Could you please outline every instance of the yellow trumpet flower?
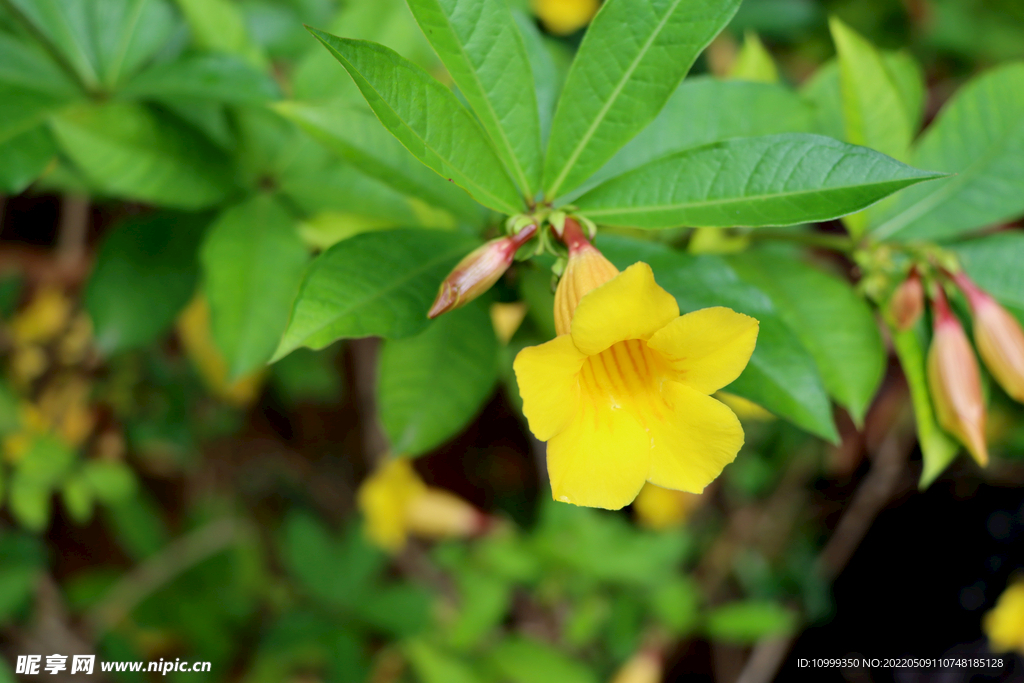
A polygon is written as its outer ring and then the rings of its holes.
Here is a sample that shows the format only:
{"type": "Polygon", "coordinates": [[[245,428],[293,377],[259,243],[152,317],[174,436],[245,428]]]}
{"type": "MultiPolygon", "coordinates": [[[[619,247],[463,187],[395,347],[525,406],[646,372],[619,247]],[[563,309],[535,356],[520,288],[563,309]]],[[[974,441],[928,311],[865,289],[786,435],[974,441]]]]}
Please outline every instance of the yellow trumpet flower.
{"type": "Polygon", "coordinates": [[[554,500],[585,506],[618,509],[632,502],[646,481],[665,488],[699,493],[733,460],[743,443],[743,430],[734,412],[709,395],[736,379],[747,364],[756,342],[758,321],[720,306],[681,315],[676,300],[656,283],[650,265],[640,262],[581,296],[572,318],[569,332],[539,346],[525,348],[516,357],[514,368],[531,432],[547,444],[548,469],[554,500]]]}
{"type": "Polygon", "coordinates": [[[1004,652],[1013,650],[1024,655],[1024,582],[1018,582],[1008,587],[1000,597],[995,607],[984,615],[982,626],[989,640],[991,649],[995,652],[1004,652]]]}

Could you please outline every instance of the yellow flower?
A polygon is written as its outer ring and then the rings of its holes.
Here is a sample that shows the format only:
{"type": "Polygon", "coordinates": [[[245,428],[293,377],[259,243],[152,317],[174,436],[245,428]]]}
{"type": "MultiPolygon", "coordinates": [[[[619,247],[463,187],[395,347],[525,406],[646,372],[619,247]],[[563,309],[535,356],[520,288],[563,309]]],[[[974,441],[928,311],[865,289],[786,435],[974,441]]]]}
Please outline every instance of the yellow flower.
{"type": "Polygon", "coordinates": [[[467,537],[482,531],[488,526],[488,519],[469,503],[444,490],[427,486],[418,476],[407,458],[396,457],[390,459],[373,473],[361,486],[357,494],[357,503],[366,520],[366,534],[375,545],[392,553],[401,550],[410,534],[431,538],[467,537]]]}
{"type": "Polygon", "coordinates": [[[589,24],[599,8],[599,0],[531,0],[531,7],[534,13],[538,17],[549,32],[556,35],[569,35],[589,24]]]}
{"type": "Polygon", "coordinates": [[[995,607],[984,615],[982,626],[989,640],[991,649],[995,652],[1004,652],[1012,650],[1024,654],[1024,582],[1018,582],[1008,587],[1000,597],[995,607]]]}
{"type": "Polygon", "coordinates": [[[735,413],[709,395],[738,378],[753,351],[758,330],[757,320],[722,307],[708,308],[680,316],[676,300],[656,283],[650,266],[641,261],[581,297],[568,332],[547,343],[522,350],[513,364],[530,427],[539,440],[548,441],[547,462],[554,499],[584,506],[618,509],[632,502],[646,481],[667,488],[699,493],[734,459],[743,442],[743,432],[735,413]]]}
{"type": "Polygon", "coordinates": [[[639,522],[642,526],[652,529],[663,530],[679,526],[686,522],[691,514],[702,502],[701,495],[682,491],[667,489],[648,483],[643,486],[633,505],[639,522]]]}
{"type": "Polygon", "coordinates": [[[611,683],[661,683],[663,675],[663,668],[662,657],[659,651],[647,649],[636,653],[617,671],[611,683]]]}

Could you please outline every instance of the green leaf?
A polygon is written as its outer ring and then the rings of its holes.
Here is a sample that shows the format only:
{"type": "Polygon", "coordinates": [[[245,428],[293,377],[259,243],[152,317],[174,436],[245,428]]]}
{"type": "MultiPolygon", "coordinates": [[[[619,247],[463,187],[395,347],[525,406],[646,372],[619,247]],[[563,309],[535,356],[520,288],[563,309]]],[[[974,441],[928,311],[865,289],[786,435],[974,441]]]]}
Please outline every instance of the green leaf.
{"type": "Polygon", "coordinates": [[[340,544],[319,520],[307,514],[293,513],[287,517],[284,527],[284,559],[289,570],[313,598],[339,606],[350,606],[359,602],[370,589],[374,576],[380,569],[385,559],[381,552],[371,547],[362,539],[362,529],[352,528],[344,544],[340,544]]]}
{"type": "Polygon", "coordinates": [[[281,102],[274,107],[279,113],[293,121],[328,148],[357,167],[360,171],[402,193],[415,197],[435,206],[444,208],[473,223],[480,223],[481,209],[465,193],[423,165],[387,131],[364,105],[336,103],[329,105],[316,105],[294,102],[281,102]]]}
{"type": "Polygon", "coordinates": [[[491,393],[497,380],[497,343],[486,307],[477,302],[443,315],[416,337],[386,341],[381,351],[378,385],[380,419],[394,452],[410,456],[422,455],[461,431],[478,412],[491,393]]]}
{"type": "Polygon", "coordinates": [[[650,608],[654,615],[677,636],[685,636],[691,633],[699,620],[699,610],[701,599],[701,590],[695,581],[685,576],[680,576],[655,588],[649,596],[649,602],[650,608]]]}
{"type": "Polygon", "coordinates": [[[170,329],[177,316],[194,294],[198,273],[197,250],[209,220],[208,216],[193,214],[159,213],[130,219],[109,233],[100,247],[93,270],[85,289],[84,304],[93,324],[95,342],[101,353],[108,354],[149,345],[170,329]]]}
{"type": "Polygon", "coordinates": [[[499,212],[513,214],[522,210],[525,205],[486,134],[470,113],[458,101],[454,94],[417,66],[386,47],[372,43],[339,38],[314,29],[309,29],[347,70],[384,126],[421,161],[440,175],[466,190],[480,203],[499,212]]]}
{"type": "Polygon", "coordinates": [[[418,678],[421,683],[482,683],[481,679],[467,663],[429,644],[423,640],[410,640],[404,644],[403,649],[418,678]]]}
{"type": "Polygon", "coordinates": [[[453,80],[476,114],[522,194],[532,199],[538,188],[541,160],[539,114],[531,68],[524,42],[505,0],[409,0],[408,4],[425,35],[448,70],[453,80]]]}
{"type": "Polygon", "coordinates": [[[230,170],[222,154],[201,138],[182,127],[174,124],[141,105],[119,102],[110,102],[103,104],[83,104],[65,110],[51,119],[52,128],[61,148],[92,183],[105,192],[125,198],[181,208],[196,209],[221,202],[232,190],[230,170]]]}
{"type": "Polygon", "coordinates": [[[106,0],[102,2],[88,3],[92,10],[91,32],[99,72],[103,83],[109,88],[116,86],[125,78],[133,74],[158,52],[181,26],[181,21],[175,15],[171,6],[164,0],[106,0]]]}
{"type": "Polygon", "coordinates": [[[183,98],[238,104],[259,104],[280,97],[280,91],[273,79],[237,56],[225,53],[203,53],[184,56],[175,61],[163,63],[145,70],[126,84],[118,93],[125,97],[173,101],[183,98]]]}
{"type": "Polygon", "coordinates": [[[706,632],[714,640],[740,644],[752,643],[762,638],[772,636],[783,636],[793,632],[797,624],[797,618],[794,613],[778,604],[770,602],[746,601],[724,605],[713,610],[707,615],[706,632]]]}
{"type": "Polygon", "coordinates": [[[827,274],[797,259],[774,251],[765,250],[745,253],[728,260],[742,279],[768,294],[779,313],[814,358],[828,393],[849,411],[855,423],[860,425],[882,379],[886,364],[886,352],[873,313],[863,298],[857,295],[849,283],[827,274]]]}
{"type": "Polygon", "coordinates": [[[87,87],[92,88],[98,85],[100,80],[94,43],[91,36],[92,3],[83,3],[66,0],[7,0],[7,8],[12,11],[33,30],[87,87]]]}
{"type": "Polygon", "coordinates": [[[288,316],[304,270],[310,257],[297,233],[294,218],[270,195],[259,195],[223,212],[208,232],[200,253],[204,277],[204,290],[209,302],[213,338],[228,364],[230,379],[237,378],[266,364],[273,353],[288,321],[288,316]]]}
{"type": "Polygon", "coordinates": [[[594,672],[584,665],[568,657],[553,647],[536,641],[523,638],[508,638],[500,642],[490,652],[490,662],[504,680],[514,683],[596,683],[598,679],[594,672]]]}
{"type": "Polygon", "coordinates": [[[845,136],[845,123],[843,113],[839,66],[837,59],[832,59],[820,66],[800,88],[800,93],[815,109],[814,126],[808,130],[836,139],[843,140],[845,136]]]}
{"type": "Polygon", "coordinates": [[[177,4],[187,21],[194,41],[201,48],[211,50],[238,54],[255,64],[261,63],[262,57],[258,48],[250,40],[240,5],[230,0],[177,0],[177,4]]]}
{"type": "Polygon", "coordinates": [[[0,191],[14,195],[18,194],[41,175],[56,154],[57,149],[47,129],[41,125],[36,127],[0,143],[0,158],[3,162],[0,166],[0,191]]]}
{"type": "MultiPolygon", "coordinates": [[[[520,32],[534,81],[535,94],[539,115],[539,128],[542,147],[547,145],[553,116],[563,84],[566,70],[560,69],[546,41],[551,40],[542,36],[532,16],[518,10],[513,10],[513,17],[520,32]]],[[[561,46],[556,44],[555,49],[561,46]]]]}
{"type": "Polygon", "coordinates": [[[69,515],[77,524],[85,524],[92,518],[94,501],[93,491],[88,482],[80,474],[69,478],[64,482],[61,491],[61,497],[69,515]]]}
{"type": "Polygon", "coordinates": [[[69,99],[81,95],[77,85],[40,45],[33,41],[23,40],[5,32],[0,32],[0,83],[18,86],[55,96],[69,99]]]}
{"type": "MultiPolygon", "coordinates": [[[[772,57],[761,41],[756,32],[749,30],[745,33],[742,47],[729,71],[728,78],[752,82],[775,83],[779,80],[778,70],[772,57]]],[[[747,112],[748,116],[753,112],[747,112]]]]}
{"type": "Polygon", "coordinates": [[[914,169],[869,149],[853,146],[820,136],[801,134],[787,134],[723,141],[667,156],[602,184],[574,202],[584,214],[598,223],[641,228],[763,226],[794,224],[835,218],[864,208],[904,187],[942,175],[914,169]]]}
{"type": "Polygon", "coordinates": [[[69,473],[76,458],[76,452],[56,437],[51,435],[42,435],[34,438],[31,444],[18,462],[15,472],[16,476],[44,487],[51,487],[61,482],[69,473]]]}
{"type": "Polygon", "coordinates": [[[926,341],[921,320],[915,327],[905,331],[897,331],[890,321],[894,348],[910,389],[920,447],[922,452],[923,466],[919,485],[921,489],[927,488],[949,465],[960,450],[959,444],[943,431],[937,422],[927,381],[925,348],[926,341]]]}
{"type": "Polygon", "coordinates": [[[584,38],[568,76],[555,115],[544,167],[544,190],[548,199],[555,199],[577,187],[602,166],[631,138],[656,117],[704,47],[724,28],[740,4],[739,0],[608,0],[598,12],[584,38]]]}
{"type": "Polygon", "coordinates": [[[97,499],[108,505],[116,505],[129,500],[137,493],[137,481],[134,473],[128,465],[121,461],[93,461],[85,462],[82,469],[82,474],[97,499]]]}
{"type": "Polygon", "coordinates": [[[400,638],[413,636],[424,631],[430,623],[430,610],[433,596],[424,588],[409,584],[398,584],[375,590],[353,605],[354,611],[359,618],[378,630],[400,638]]]}
{"type": "Polygon", "coordinates": [[[460,649],[470,648],[481,642],[505,617],[512,598],[512,587],[509,582],[488,572],[484,572],[468,568],[463,568],[454,574],[459,590],[459,600],[458,615],[448,630],[448,640],[452,647],[460,649]]]}
{"type": "Polygon", "coordinates": [[[683,313],[719,304],[758,318],[760,327],[756,348],[746,369],[740,377],[727,387],[727,391],[743,396],[800,427],[829,441],[838,442],[830,404],[814,359],[778,313],[765,293],[741,281],[737,273],[718,256],[695,256],[672,250],[665,246],[617,237],[604,236],[598,246],[620,270],[640,260],[651,265],[658,283],[676,298],[683,313]]]}
{"type": "Polygon", "coordinates": [[[1024,312],[1024,270],[1021,266],[1024,261],[1024,234],[1019,230],[1011,230],[952,245],[951,249],[959,258],[964,268],[975,282],[1003,304],[1014,309],[1019,315],[1024,312]]]}
{"type": "MultiPolygon", "coordinates": [[[[33,594],[41,572],[45,569],[45,551],[41,541],[29,535],[5,530],[0,536],[0,557],[4,557],[4,563],[0,567],[0,625],[6,622],[28,604],[33,594]]],[[[14,683],[13,674],[10,680],[14,683]]]]}
{"type": "Polygon", "coordinates": [[[58,109],[66,102],[65,98],[18,86],[0,83],[0,144],[34,129],[44,122],[49,114],[58,109]]]}
{"type": "Polygon", "coordinates": [[[340,242],[319,256],[307,270],[299,290],[285,334],[272,360],[277,360],[301,345],[320,350],[337,339],[371,336],[398,338],[415,334],[427,326],[426,314],[440,284],[455,264],[476,245],[476,241],[464,235],[426,230],[395,230],[365,233],[340,242]]]}
{"type": "Polygon", "coordinates": [[[749,137],[783,133],[805,132],[812,127],[813,108],[798,95],[783,85],[740,81],[721,81],[705,75],[685,80],[672,95],[658,116],[581,187],[589,189],[612,177],[620,175],[666,155],[730,138],[749,137]]]}
{"type": "Polygon", "coordinates": [[[913,164],[957,175],[943,181],[907,191],[884,213],[872,234],[879,239],[944,239],[1015,218],[1024,213],[1024,62],[1005,65],[989,71],[965,84],[945,106],[917,144],[912,157],[913,164]]]}

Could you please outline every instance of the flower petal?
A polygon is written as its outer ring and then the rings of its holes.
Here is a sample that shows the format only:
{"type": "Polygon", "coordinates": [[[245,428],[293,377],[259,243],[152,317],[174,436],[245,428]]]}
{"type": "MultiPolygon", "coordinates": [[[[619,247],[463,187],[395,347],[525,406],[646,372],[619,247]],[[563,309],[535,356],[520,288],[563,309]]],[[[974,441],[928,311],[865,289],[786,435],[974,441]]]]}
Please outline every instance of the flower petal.
{"type": "Polygon", "coordinates": [[[554,499],[578,505],[611,509],[619,509],[633,501],[645,482],[650,467],[650,438],[644,428],[628,411],[599,407],[594,402],[582,401],[579,411],[566,430],[549,441],[547,451],[548,470],[554,499]]]}
{"type": "Polygon", "coordinates": [[[666,420],[650,422],[650,433],[652,445],[649,481],[661,487],[699,493],[720,474],[725,466],[734,460],[744,441],[743,430],[737,417],[728,407],[716,400],[677,382],[665,382],[662,394],[672,409],[666,420]]]}
{"type": "Polygon", "coordinates": [[[594,355],[606,349],[616,342],[631,339],[647,339],[679,315],[679,309],[676,300],[656,283],[650,265],[638,262],[607,282],[584,296],[576,308],[571,327],[571,336],[577,348],[586,355],[594,355]]]}
{"type": "Polygon", "coordinates": [[[531,431],[540,441],[547,441],[567,427],[576,412],[579,401],[579,386],[578,375],[586,357],[577,350],[569,335],[563,335],[541,345],[522,349],[516,357],[513,366],[523,403],[523,411],[528,420],[531,431]]]}
{"type": "Polygon", "coordinates": [[[692,312],[671,321],[649,339],[648,346],[660,352],[677,374],[674,379],[704,394],[710,394],[734,381],[745,368],[754,349],[759,329],[758,320],[723,307],[712,307],[692,312]]]}

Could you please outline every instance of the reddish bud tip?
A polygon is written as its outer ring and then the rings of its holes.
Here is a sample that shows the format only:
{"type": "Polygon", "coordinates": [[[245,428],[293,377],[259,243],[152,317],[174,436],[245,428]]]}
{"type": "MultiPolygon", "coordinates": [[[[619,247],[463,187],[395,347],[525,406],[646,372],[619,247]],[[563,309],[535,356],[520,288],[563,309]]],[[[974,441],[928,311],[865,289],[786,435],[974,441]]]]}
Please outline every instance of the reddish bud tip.
{"type": "Polygon", "coordinates": [[[981,289],[961,271],[953,276],[958,286],[966,294],[974,316],[974,337],[979,352],[986,366],[1006,393],[1019,402],[1024,402],[1024,331],[1019,322],[992,297],[981,289]]]}
{"type": "Polygon", "coordinates": [[[578,222],[567,216],[560,239],[568,246],[569,256],[565,270],[558,284],[555,295],[554,313],[556,333],[560,335],[569,333],[574,312],[581,299],[592,290],[614,278],[619,271],[599,250],[590,243],[578,222]]]}
{"type": "Polygon", "coordinates": [[[893,320],[898,330],[905,331],[911,328],[922,315],[924,308],[924,288],[920,277],[916,269],[912,269],[907,278],[896,289],[890,301],[889,310],[893,320]]]}

